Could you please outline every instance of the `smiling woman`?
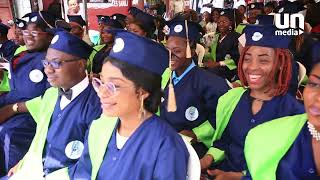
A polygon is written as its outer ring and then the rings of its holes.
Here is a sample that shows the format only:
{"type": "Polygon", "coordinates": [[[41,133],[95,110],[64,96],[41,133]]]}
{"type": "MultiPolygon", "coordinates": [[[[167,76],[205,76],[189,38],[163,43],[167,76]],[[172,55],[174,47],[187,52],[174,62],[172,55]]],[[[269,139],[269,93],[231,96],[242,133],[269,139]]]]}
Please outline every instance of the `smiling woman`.
{"type": "Polygon", "coordinates": [[[242,83],[246,88],[236,88],[231,90],[220,98],[217,108],[217,115],[215,137],[212,147],[202,161],[206,162],[212,160],[216,163],[209,169],[208,173],[214,176],[222,178],[227,176],[231,177],[236,176],[240,178],[247,165],[245,160],[243,151],[245,138],[250,129],[276,118],[304,113],[304,107],[291,95],[287,93],[288,87],[291,77],[291,66],[292,57],[288,50],[289,38],[274,35],[275,26],[247,26],[245,30],[246,41],[246,45],[241,55],[238,66],[238,74],[242,83]]]}
{"type": "Polygon", "coordinates": [[[318,63],[313,68],[308,82],[303,94],[306,113],[298,115],[285,117],[268,122],[251,130],[248,134],[245,145],[245,155],[250,173],[247,173],[247,176],[243,179],[266,179],[263,177],[267,177],[270,179],[307,179],[314,180],[319,179],[320,175],[320,104],[320,64],[318,63]],[[270,147],[272,141],[272,151],[270,147]]]}
{"type": "Polygon", "coordinates": [[[93,84],[97,92],[101,102],[103,113],[100,118],[91,125],[87,143],[82,156],[76,165],[69,172],[71,179],[88,179],[147,180],[151,179],[172,180],[182,180],[186,179],[188,158],[189,154],[183,141],[179,135],[163,120],[158,117],[155,113],[160,103],[161,91],[161,75],[168,66],[169,54],[167,50],[161,45],[151,40],[123,30],[114,30],[115,43],[112,48],[109,55],[105,60],[102,69],[101,76],[101,80],[94,79],[93,84]]]}

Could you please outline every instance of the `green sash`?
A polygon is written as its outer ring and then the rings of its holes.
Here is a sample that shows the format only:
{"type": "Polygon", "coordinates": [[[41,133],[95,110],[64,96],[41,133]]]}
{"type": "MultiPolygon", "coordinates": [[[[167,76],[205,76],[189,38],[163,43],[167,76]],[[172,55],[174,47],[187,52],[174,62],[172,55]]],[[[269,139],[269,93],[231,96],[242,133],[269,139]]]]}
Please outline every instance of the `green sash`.
{"type": "Polygon", "coordinates": [[[42,159],[43,149],[45,145],[47,133],[50,121],[58,96],[58,88],[49,88],[45,93],[42,99],[40,97],[27,101],[26,105],[30,113],[33,117],[37,124],[37,128],[36,133],[29,149],[27,153],[23,159],[19,164],[19,170],[27,170],[31,172],[38,171],[34,174],[41,174],[43,170],[41,167],[42,165],[42,159]],[[30,166],[32,163],[37,165],[38,168],[36,169],[30,166]],[[36,162],[30,162],[32,161],[38,161],[36,162]]]}
{"type": "Polygon", "coordinates": [[[245,24],[239,24],[236,28],[235,32],[240,33],[238,34],[242,34],[244,29],[246,26],[245,24]]]}
{"type": "Polygon", "coordinates": [[[22,52],[26,51],[27,49],[25,45],[24,46],[20,46],[15,50],[14,55],[15,56],[21,53],[22,52]]]}
{"type": "Polygon", "coordinates": [[[301,115],[289,116],[270,121],[260,125],[250,130],[246,138],[244,152],[248,167],[253,180],[276,180],[276,173],[277,167],[280,161],[285,155],[296,139],[307,120],[307,114],[299,114],[301,115]]]}
{"type": "Polygon", "coordinates": [[[94,49],[90,55],[88,60],[87,63],[87,70],[89,73],[92,72],[93,64],[93,60],[98,51],[99,51],[107,45],[105,44],[101,44],[103,45],[98,45],[93,47],[94,49]]]}
{"type": "Polygon", "coordinates": [[[105,117],[104,115],[100,115],[102,116],[98,119],[92,122],[89,132],[88,138],[89,152],[90,157],[92,166],[91,179],[91,180],[95,180],[104,157],[107,147],[107,146],[112,135],[112,133],[117,123],[118,119],[117,117],[105,117]]]}
{"type": "MultiPolygon", "coordinates": [[[[220,139],[224,131],[227,126],[235,108],[240,100],[243,94],[243,93],[247,90],[242,87],[238,87],[230,90],[225,94],[219,98],[216,113],[216,129],[214,133],[213,137],[211,141],[211,144],[216,141],[220,139]]],[[[210,147],[207,153],[213,156],[216,163],[217,162],[223,160],[224,156],[224,151],[221,150],[213,147],[210,147]]]]}
{"type": "Polygon", "coordinates": [[[8,73],[7,71],[3,71],[3,78],[1,82],[0,83],[0,92],[6,92],[10,91],[10,86],[9,82],[8,73]]]}

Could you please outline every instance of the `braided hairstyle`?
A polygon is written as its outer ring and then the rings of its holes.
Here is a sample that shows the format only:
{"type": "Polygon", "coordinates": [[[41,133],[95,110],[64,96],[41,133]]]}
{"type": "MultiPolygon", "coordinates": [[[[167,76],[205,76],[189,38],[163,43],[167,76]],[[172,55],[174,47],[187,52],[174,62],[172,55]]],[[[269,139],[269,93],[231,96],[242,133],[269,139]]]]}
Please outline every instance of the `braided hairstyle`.
{"type": "MultiPolygon", "coordinates": [[[[281,48],[274,48],[275,52],[275,62],[273,66],[272,70],[269,76],[269,80],[270,82],[274,81],[276,85],[275,90],[273,95],[276,96],[285,94],[288,90],[290,81],[292,76],[292,56],[291,52],[287,49],[281,48]]],[[[251,46],[246,46],[243,50],[240,57],[238,65],[238,74],[243,86],[248,86],[248,83],[243,72],[242,67],[244,59],[244,57],[246,53],[251,46]]]]}

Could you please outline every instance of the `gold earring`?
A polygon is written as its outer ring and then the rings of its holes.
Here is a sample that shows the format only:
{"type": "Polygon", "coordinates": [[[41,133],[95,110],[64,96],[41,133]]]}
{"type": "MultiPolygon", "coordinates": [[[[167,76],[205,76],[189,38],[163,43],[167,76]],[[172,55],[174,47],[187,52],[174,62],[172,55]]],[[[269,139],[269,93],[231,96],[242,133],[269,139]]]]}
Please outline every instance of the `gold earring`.
{"type": "Polygon", "coordinates": [[[140,105],[139,114],[139,118],[142,122],[143,120],[143,119],[145,116],[144,104],[144,100],[143,96],[141,96],[140,105]]]}

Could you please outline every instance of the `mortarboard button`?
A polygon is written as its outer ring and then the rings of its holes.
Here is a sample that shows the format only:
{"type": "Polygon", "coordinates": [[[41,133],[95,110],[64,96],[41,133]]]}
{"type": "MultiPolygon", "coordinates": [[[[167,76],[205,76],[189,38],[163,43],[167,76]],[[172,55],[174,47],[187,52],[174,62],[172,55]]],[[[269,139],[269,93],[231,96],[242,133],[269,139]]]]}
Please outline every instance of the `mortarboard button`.
{"type": "Polygon", "coordinates": [[[183,26],[179,24],[180,25],[176,25],[174,28],[174,30],[176,33],[180,33],[183,29],[183,26]]]}
{"type": "Polygon", "coordinates": [[[121,52],[124,48],[125,44],[123,39],[121,38],[116,38],[115,41],[115,43],[112,50],[113,50],[113,52],[117,53],[121,52]]]}
{"type": "Polygon", "coordinates": [[[264,35],[259,32],[255,32],[252,37],[252,40],[255,41],[259,41],[263,36],[264,35]]]}

